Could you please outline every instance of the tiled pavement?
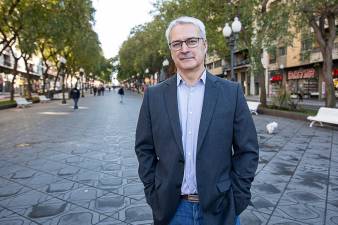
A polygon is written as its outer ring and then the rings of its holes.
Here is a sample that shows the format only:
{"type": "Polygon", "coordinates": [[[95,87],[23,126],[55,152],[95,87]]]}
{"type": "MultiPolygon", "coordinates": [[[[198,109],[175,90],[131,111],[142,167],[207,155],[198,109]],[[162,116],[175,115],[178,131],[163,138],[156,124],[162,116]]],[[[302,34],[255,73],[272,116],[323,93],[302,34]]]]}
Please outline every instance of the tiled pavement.
{"type": "MultiPolygon", "coordinates": [[[[137,161],[133,148],[136,120],[141,101],[141,96],[127,93],[124,104],[120,104],[117,95],[112,92],[100,97],[86,97],[79,100],[80,110],[73,112],[69,101],[67,105],[60,105],[59,101],[46,104],[34,104],[32,108],[0,110],[0,225],[30,225],[34,224],[59,225],[77,225],[152,224],[151,212],[144,199],[143,188],[137,175],[137,161]]],[[[259,136],[260,148],[260,161],[253,187],[253,204],[241,216],[242,225],[261,225],[265,224],[293,225],[300,224],[329,225],[338,224],[338,128],[322,127],[309,128],[306,122],[260,115],[254,117],[259,136]],[[273,135],[265,134],[265,124],[276,120],[279,124],[278,133],[273,135]]]]}

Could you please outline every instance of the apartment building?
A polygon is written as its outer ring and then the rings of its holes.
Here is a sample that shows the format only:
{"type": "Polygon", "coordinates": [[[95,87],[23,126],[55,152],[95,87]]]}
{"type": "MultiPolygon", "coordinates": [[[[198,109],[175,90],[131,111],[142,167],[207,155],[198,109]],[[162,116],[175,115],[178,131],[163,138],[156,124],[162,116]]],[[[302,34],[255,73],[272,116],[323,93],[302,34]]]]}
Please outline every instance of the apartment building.
{"type": "MultiPolygon", "coordinates": [[[[277,45],[269,51],[264,51],[262,56],[267,58],[261,60],[266,62],[266,71],[265,75],[267,94],[269,97],[276,95],[281,88],[285,85],[288,90],[293,94],[300,94],[305,98],[321,99],[326,97],[325,85],[322,72],[323,60],[319,47],[315,40],[312,32],[305,34],[297,34],[291,45],[287,46],[277,45]]],[[[237,82],[241,83],[245,95],[259,95],[259,85],[257,77],[251,73],[251,67],[248,55],[248,51],[246,49],[235,51],[234,58],[234,69],[237,82]]],[[[230,59],[222,59],[216,55],[212,54],[207,56],[206,63],[207,70],[215,75],[230,80],[230,74],[231,68],[230,63],[230,59]]],[[[333,68],[332,72],[337,98],[338,96],[338,38],[337,36],[332,54],[333,58],[333,68]]]]}
{"type": "MultiPolygon", "coordinates": [[[[236,50],[234,54],[234,71],[237,82],[241,83],[243,89],[244,95],[259,95],[259,87],[258,78],[254,76],[251,72],[251,67],[249,59],[248,50],[244,49],[245,50],[236,50]]],[[[222,59],[215,54],[210,54],[212,55],[207,55],[206,60],[206,67],[208,71],[215,75],[225,79],[231,79],[231,68],[230,57],[224,58],[226,59],[222,59]]]]}
{"type": "MultiPolygon", "coordinates": [[[[10,92],[11,84],[13,79],[14,59],[9,49],[6,49],[0,56],[0,93],[10,92]]],[[[29,61],[30,73],[31,77],[33,92],[38,93],[42,91],[43,81],[43,73],[45,69],[44,63],[41,58],[37,55],[33,55],[29,61]]],[[[24,61],[22,57],[18,62],[17,74],[14,83],[14,90],[16,95],[25,96],[28,88],[27,73],[24,61]]],[[[53,89],[54,85],[55,78],[57,74],[57,69],[53,66],[51,66],[48,73],[49,75],[46,82],[45,90],[49,90],[53,89]]],[[[74,77],[69,77],[66,81],[66,85],[71,86],[76,82],[76,79],[71,79],[74,77]]],[[[60,76],[56,83],[56,90],[61,90],[61,79],[60,76]]],[[[19,50],[16,50],[17,54],[19,54],[19,50]]]]}
{"type": "MultiPolygon", "coordinates": [[[[268,95],[274,95],[284,84],[291,93],[303,95],[304,98],[318,98],[320,99],[325,98],[326,91],[325,90],[325,85],[322,72],[323,60],[319,47],[315,40],[313,31],[306,34],[297,34],[293,41],[292,45],[288,46],[278,46],[269,52],[269,73],[268,71],[269,84],[268,95]]],[[[338,36],[335,41],[334,48],[332,52],[333,62],[333,68],[332,73],[335,85],[336,95],[338,98],[338,36]]]]}

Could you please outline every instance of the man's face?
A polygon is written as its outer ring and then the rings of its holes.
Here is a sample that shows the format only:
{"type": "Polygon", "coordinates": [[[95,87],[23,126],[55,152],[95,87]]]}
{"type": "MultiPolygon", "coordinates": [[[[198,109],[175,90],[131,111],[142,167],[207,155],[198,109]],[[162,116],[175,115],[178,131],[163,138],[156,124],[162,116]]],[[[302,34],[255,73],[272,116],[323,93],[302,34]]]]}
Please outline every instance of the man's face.
{"type": "Polygon", "coordinates": [[[207,43],[201,37],[200,33],[199,28],[192,24],[178,24],[171,30],[170,35],[170,43],[172,43],[180,43],[176,41],[184,41],[188,40],[192,38],[197,38],[197,45],[193,43],[196,39],[189,43],[188,44],[195,47],[188,47],[186,43],[182,43],[181,49],[177,50],[173,48],[173,44],[172,44],[171,49],[171,55],[174,62],[179,72],[190,72],[197,71],[204,68],[204,60],[207,48],[207,43]]]}

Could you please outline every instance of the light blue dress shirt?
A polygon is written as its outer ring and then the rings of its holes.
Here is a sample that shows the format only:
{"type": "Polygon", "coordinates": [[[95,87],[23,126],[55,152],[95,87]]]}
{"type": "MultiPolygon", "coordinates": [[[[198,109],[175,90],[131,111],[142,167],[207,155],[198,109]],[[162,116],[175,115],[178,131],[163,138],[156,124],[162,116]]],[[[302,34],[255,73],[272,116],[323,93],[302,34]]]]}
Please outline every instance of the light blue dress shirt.
{"type": "Polygon", "coordinates": [[[205,89],[206,75],[206,71],[205,69],[201,77],[194,85],[190,86],[185,82],[179,74],[177,74],[177,90],[178,108],[179,112],[180,122],[182,133],[182,141],[184,153],[185,161],[183,182],[182,180],[181,194],[193,194],[198,193],[197,187],[196,176],[196,157],[198,134],[203,103],[205,89]]]}

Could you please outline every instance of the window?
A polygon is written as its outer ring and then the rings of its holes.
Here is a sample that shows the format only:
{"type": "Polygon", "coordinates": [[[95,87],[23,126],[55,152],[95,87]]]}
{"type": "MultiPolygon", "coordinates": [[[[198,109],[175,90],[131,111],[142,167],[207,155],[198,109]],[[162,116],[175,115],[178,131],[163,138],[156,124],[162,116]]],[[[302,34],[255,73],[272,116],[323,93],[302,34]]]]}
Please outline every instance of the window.
{"type": "Polygon", "coordinates": [[[312,38],[307,37],[303,39],[301,43],[301,51],[307,51],[312,50],[312,38]]]}
{"type": "Polygon", "coordinates": [[[4,54],[3,56],[4,60],[4,65],[7,66],[11,66],[11,60],[9,55],[4,54]]]}
{"type": "Polygon", "coordinates": [[[273,48],[269,50],[269,56],[270,64],[275,63],[276,63],[276,48],[273,48]]]}
{"type": "Polygon", "coordinates": [[[286,47],[279,47],[278,51],[278,55],[281,56],[285,56],[286,54],[286,47]]]}
{"type": "Polygon", "coordinates": [[[222,64],[221,60],[217,60],[219,61],[215,61],[214,64],[214,68],[217,68],[222,66],[222,64]]]}
{"type": "Polygon", "coordinates": [[[29,65],[29,72],[34,72],[34,65],[31,63],[29,63],[28,67],[29,65]]]}
{"type": "Polygon", "coordinates": [[[302,62],[307,61],[310,59],[310,54],[313,48],[313,39],[312,35],[308,34],[304,34],[302,37],[301,46],[300,58],[302,62]]]}

